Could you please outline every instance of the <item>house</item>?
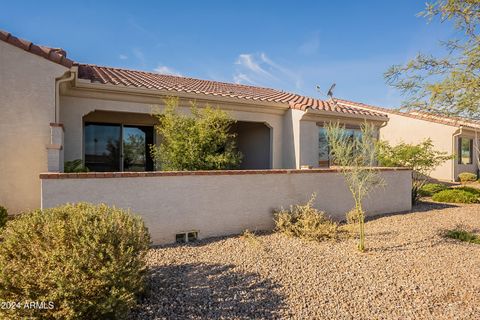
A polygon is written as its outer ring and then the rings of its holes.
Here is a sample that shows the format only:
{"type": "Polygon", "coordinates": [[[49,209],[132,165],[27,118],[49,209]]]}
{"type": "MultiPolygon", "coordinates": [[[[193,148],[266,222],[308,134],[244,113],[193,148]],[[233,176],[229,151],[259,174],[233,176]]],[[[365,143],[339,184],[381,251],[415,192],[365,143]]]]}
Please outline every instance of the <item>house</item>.
{"type": "Polygon", "coordinates": [[[167,75],[149,72],[85,64],[70,60],[64,50],[37,45],[16,37],[5,31],[0,31],[0,172],[0,203],[13,212],[40,207],[40,185],[39,174],[43,172],[63,172],[64,161],[83,159],[89,170],[99,172],[132,171],[153,171],[153,164],[148,151],[148,145],[158,142],[154,129],[157,120],[152,116],[152,110],[161,110],[165,98],[169,96],[179,97],[182,109],[189,106],[190,101],[195,101],[199,107],[209,104],[228,111],[237,122],[234,129],[238,135],[238,146],[244,157],[241,169],[278,169],[299,168],[303,165],[317,167],[322,161],[318,145],[320,127],[327,121],[339,121],[355,131],[363,121],[369,121],[380,127],[389,120],[384,112],[333,103],[273,89],[167,75]],[[122,152],[130,141],[137,138],[142,141],[144,148],[133,148],[139,154],[124,160],[122,152]]]}
{"type": "Polygon", "coordinates": [[[456,155],[455,157],[439,166],[430,174],[432,178],[442,181],[454,181],[458,180],[458,174],[464,172],[478,173],[479,148],[478,148],[480,124],[475,121],[462,118],[450,117],[423,112],[414,111],[410,112],[403,112],[396,110],[363,104],[346,100],[338,99],[338,104],[342,106],[359,108],[368,111],[374,111],[388,116],[389,120],[387,124],[380,128],[380,138],[389,142],[390,144],[395,145],[401,142],[416,144],[430,138],[437,150],[445,152],[450,155],[456,155]]]}

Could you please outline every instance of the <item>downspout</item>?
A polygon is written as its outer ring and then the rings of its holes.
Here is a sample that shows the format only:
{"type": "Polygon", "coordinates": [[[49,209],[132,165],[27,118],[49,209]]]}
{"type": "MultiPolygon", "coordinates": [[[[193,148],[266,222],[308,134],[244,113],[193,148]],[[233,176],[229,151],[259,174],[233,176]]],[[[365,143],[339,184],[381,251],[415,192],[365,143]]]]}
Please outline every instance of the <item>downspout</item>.
{"type": "MultiPolygon", "coordinates": [[[[460,126],[456,133],[453,134],[452,139],[452,154],[455,155],[456,151],[457,148],[458,151],[458,145],[455,149],[455,146],[456,138],[461,135],[462,135],[463,131],[463,126],[460,126]]],[[[455,169],[456,161],[458,161],[457,157],[455,157],[451,160],[453,161],[452,166],[452,181],[455,182],[455,169]]],[[[461,155],[456,155],[459,156],[461,155]]]]}
{"type": "Polygon", "coordinates": [[[65,77],[67,73],[66,73],[61,77],[56,79],[55,96],[55,112],[54,123],[58,124],[60,117],[60,105],[59,107],[60,101],[60,84],[66,82],[74,80],[75,74],[73,71],[69,71],[70,75],[67,77],[65,77]]]}

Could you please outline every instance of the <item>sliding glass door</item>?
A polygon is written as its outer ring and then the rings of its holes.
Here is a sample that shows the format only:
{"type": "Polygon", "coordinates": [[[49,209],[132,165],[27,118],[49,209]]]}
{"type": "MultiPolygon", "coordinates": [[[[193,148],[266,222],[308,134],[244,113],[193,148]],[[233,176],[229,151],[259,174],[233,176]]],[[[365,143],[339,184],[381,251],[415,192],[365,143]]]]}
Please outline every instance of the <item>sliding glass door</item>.
{"type": "Polygon", "coordinates": [[[153,138],[153,126],[141,126],[114,124],[96,123],[85,123],[84,131],[85,143],[85,165],[92,171],[100,172],[117,171],[149,171],[153,170],[153,162],[149,152],[150,146],[154,143],[153,138]]]}

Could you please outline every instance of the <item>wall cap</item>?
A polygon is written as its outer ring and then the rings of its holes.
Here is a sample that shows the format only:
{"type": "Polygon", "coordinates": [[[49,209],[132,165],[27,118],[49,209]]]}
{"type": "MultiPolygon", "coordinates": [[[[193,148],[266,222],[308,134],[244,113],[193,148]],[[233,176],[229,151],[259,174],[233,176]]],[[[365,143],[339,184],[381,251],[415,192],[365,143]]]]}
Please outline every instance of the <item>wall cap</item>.
{"type": "MultiPolygon", "coordinates": [[[[298,174],[321,173],[337,173],[341,171],[340,168],[331,168],[317,169],[279,169],[257,170],[220,170],[198,171],[160,171],[138,172],[99,172],[77,173],[42,173],[39,175],[40,179],[75,179],[110,178],[124,178],[147,177],[183,176],[207,176],[230,175],[251,175],[258,174],[262,175],[271,174],[298,174]]],[[[410,168],[400,167],[373,167],[383,172],[388,171],[410,171],[410,168]]]]}

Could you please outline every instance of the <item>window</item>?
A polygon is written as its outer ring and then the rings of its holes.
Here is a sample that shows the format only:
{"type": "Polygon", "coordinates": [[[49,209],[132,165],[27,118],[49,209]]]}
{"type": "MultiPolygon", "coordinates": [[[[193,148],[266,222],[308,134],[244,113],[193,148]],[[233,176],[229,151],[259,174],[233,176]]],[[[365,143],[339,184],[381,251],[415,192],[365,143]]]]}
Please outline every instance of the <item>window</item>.
{"type": "Polygon", "coordinates": [[[150,145],[153,144],[153,126],[134,126],[117,124],[85,123],[84,132],[84,148],[85,164],[91,171],[98,172],[137,171],[149,171],[153,170],[153,161],[150,155],[150,145]]]}
{"type": "Polygon", "coordinates": [[[461,164],[472,164],[473,162],[473,140],[471,139],[463,138],[459,138],[458,145],[458,163],[461,164]]]}
{"type": "MultiPolygon", "coordinates": [[[[326,130],[323,126],[319,126],[318,150],[319,154],[319,167],[326,167],[330,166],[330,150],[327,139],[326,130]]],[[[357,138],[361,138],[362,131],[357,127],[351,127],[347,126],[345,129],[345,132],[348,137],[352,139],[357,138]]]]}

